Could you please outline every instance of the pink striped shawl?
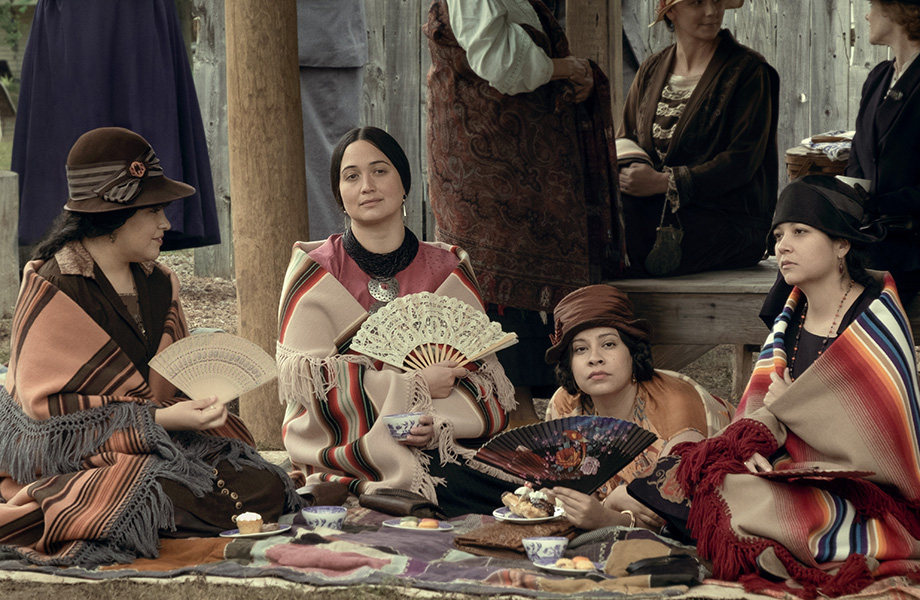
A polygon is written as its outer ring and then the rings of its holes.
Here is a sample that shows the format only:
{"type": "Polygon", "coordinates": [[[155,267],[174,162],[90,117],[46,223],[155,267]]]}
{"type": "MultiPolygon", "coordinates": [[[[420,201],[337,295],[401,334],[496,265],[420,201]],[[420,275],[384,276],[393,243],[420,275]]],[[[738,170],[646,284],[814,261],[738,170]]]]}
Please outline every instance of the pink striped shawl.
{"type": "Polygon", "coordinates": [[[769,408],[763,402],[773,372],[780,373],[786,367],[785,334],[801,292],[795,288],[764,346],[733,424],[712,440],[676,448],[682,458],[677,477],[692,499],[689,523],[703,555],[713,560],[716,577],[733,580],[743,575],[750,590],[776,586],[757,575],[765,571],[803,586],[785,589],[807,597],[818,592],[832,596],[859,591],[875,578],[898,574],[917,575],[920,570],[920,413],[915,350],[911,331],[892,278],[886,274],[883,292],[769,408]],[[815,466],[835,470],[868,471],[874,474],[863,478],[830,478],[822,480],[773,481],[748,473],[741,462],[756,452],[772,457],[775,470],[815,466]]]}
{"type": "MultiPolygon", "coordinates": [[[[356,494],[382,487],[409,489],[435,500],[435,485],[443,482],[427,474],[427,455],[393,441],[378,415],[418,411],[432,414],[435,419],[435,442],[443,461],[469,457],[474,453],[461,447],[455,440],[487,436],[497,433],[507,425],[506,412],[514,407],[513,390],[494,354],[489,357],[456,386],[448,398],[432,400],[422,379],[412,372],[405,373],[348,350],[350,341],[368,314],[342,284],[307,254],[324,242],[295,243],[282,290],[277,351],[280,396],[287,406],[282,435],[294,466],[308,475],[308,481],[340,480],[356,494]]],[[[467,254],[459,248],[435,244],[458,255],[461,264],[432,292],[457,298],[481,310],[482,302],[467,254]]]]}
{"type": "MultiPolygon", "coordinates": [[[[203,495],[213,487],[210,460],[217,455],[249,465],[260,460],[245,425],[233,415],[223,427],[205,433],[183,432],[174,438],[154,422],[152,406],[177,403],[176,389],[153,371],[148,382],[114,341],[78,304],[37,273],[40,261],[27,264],[13,320],[11,363],[5,389],[0,387],[0,422],[4,423],[0,444],[0,490],[7,502],[0,504],[0,545],[35,563],[95,565],[158,556],[159,530],[173,526],[173,507],[156,478],[172,479],[203,495]]],[[[157,266],[168,274],[172,287],[172,299],[159,349],[188,334],[178,296],[179,282],[168,268],[157,266]]]]}

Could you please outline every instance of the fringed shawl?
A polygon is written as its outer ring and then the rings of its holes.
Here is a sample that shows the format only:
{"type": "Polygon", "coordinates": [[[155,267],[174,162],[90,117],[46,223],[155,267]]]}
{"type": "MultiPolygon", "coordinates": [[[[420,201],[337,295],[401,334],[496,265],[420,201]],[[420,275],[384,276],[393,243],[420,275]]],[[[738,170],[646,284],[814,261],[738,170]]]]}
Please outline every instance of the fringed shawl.
{"type": "Polygon", "coordinates": [[[692,500],[689,524],[703,555],[713,560],[715,577],[731,580],[742,578],[750,590],[780,587],[808,598],[819,592],[831,596],[856,592],[878,577],[902,574],[917,576],[920,568],[920,453],[917,446],[920,417],[915,349],[909,325],[891,276],[886,274],[883,292],[777,400],[764,407],[763,399],[770,385],[770,372],[781,373],[786,366],[786,330],[802,292],[795,288],[764,346],[734,422],[717,437],[698,444],[679,445],[675,451],[682,456],[677,477],[692,500]],[[777,481],[748,473],[742,462],[756,452],[771,458],[775,470],[805,467],[872,473],[864,476],[777,481]],[[759,571],[787,580],[787,585],[774,584],[760,577],[759,571]]]}
{"type": "MultiPolygon", "coordinates": [[[[42,263],[37,261],[27,264],[13,321],[10,371],[4,388],[0,389],[0,490],[7,502],[0,505],[0,546],[34,563],[89,566],[158,556],[158,530],[174,528],[173,505],[156,479],[175,480],[199,496],[213,489],[212,466],[225,459],[237,469],[243,466],[275,470],[287,483],[287,505],[296,506],[296,495],[286,474],[264,461],[251,446],[252,438],[242,422],[232,415],[224,426],[204,433],[182,432],[171,435],[155,423],[154,408],[182,401],[169,383],[152,371],[148,382],[108,334],[72,299],[37,273],[42,263]]],[[[161,350],[188,333],[178,297],[178,281],[168,269],[159,265],[172,284],[172,298],[159,346],[161,350]]]]}
{"type": "MultiPolygon", "coordinates": [[[[423,32],[429,40],[432,66],[427,76],[427,136],[429,193],[439,240],[465,248],[471,254],[485,302],[537,311],[551,311],[559,300],[581,286],[600,282],[603,276],[619,273],[626,259],[609,80],[593,62],[594,89],[587,100],[576,104],[573,86],[567,81],[551,81],[528,93],[504,95],[471,70],[464,49],[458,44],[448,18],[446,1],[432,2],[423,32]]],[[[564,31],[541,0],[529,0],[542,24],[542,32],[525,25],[521,26],[551,59],[571,55],[564,31]]]]}
{"type": "MultiPolygon", "coordinates": [[[[435,421],[435,441],[443,462],[469,457],[474,453],[461,447],[456,440],[489,436],[501,431],[507,424],[506,412],[514,408],[513,389],[494,355],[478,363],[478,367],[456,385],[448,398],[432,400],[424,380],[414,372],[404,372],[348,350],[350,341],[368,314],[342,284],[307,254],[323,242],[295,244],[283,286],[279,316],[279,339],[277,350],[280,395],[287,406],[282,435],[294,466],[308,475],[308,480],[340,480],[355,494],[381,487],[408,489],[435,500],[435,485],[443,482],[427,474],[427,455],[394,441],[378,417],[387,414],[419,411],[432,414],[435,421]]],[[[432,292],[456,298],[482,310],[482,303],[467,254],[459,248],[436,244],[457,254],[461,264],[432,292]]]]}

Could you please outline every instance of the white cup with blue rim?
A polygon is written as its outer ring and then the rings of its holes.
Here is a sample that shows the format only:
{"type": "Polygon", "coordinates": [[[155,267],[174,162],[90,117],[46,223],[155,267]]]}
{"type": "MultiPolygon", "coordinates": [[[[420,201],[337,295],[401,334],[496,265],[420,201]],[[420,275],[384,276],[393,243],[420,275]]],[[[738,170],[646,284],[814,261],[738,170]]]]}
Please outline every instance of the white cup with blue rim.
{"type": "Polygon", "coordinates": [[[523,546],[528,557],[532,562],[553,562],[563,557],[568,545],[568,538],[552,536],[550,537],[531,537],[522,539],[523,546]]]}

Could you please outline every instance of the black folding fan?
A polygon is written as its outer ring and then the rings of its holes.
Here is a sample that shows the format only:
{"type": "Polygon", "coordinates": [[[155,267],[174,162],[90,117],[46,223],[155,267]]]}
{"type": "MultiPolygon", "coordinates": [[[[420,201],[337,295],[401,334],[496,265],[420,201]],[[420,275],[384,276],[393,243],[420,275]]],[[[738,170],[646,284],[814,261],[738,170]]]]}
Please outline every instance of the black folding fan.
{"type": "Polygon", "coordinates": [[[562,486],[591,494],[617,473],[657,439],[654,434],[631,422],[609,417],[575,416],[518,427],[499,434],[480,448],[474,458],[542,487],[562,486]]]}

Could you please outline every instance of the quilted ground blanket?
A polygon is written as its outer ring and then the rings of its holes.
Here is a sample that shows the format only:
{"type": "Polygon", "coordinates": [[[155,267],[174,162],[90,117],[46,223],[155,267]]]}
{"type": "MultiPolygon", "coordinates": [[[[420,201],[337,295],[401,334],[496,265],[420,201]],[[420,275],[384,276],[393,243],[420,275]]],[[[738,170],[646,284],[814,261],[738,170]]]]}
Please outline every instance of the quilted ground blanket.
{"type": "MultiPolygon", "coordinates": [[[[35,566],[0,554],[0,579],[14,571],[17,575],[42,574],[62,576],[76,581],[121,578],[172,578],[188,575],[246,580],[269,578],[318,586],[396,585],[434,592],[545,598],[786,598],[784,593],[764,597],[747,593],[737,584],[705,580],[708,571],[699,567],[690,579],[703,580],[703,586],[661,585],[669,580],[666,564],[653,575],[631,575],[623,569],[643,557],[655,561],[669,555],[694,555],[693,549],[672,544],[647,531],[614,528],[572,538],[567,555],[583,555],[601,563],[602,571],[576,577],[551,573],[537,567],[525,558],[494,558],[477,556],[455,548],[454,538],[494,522],[492,516],[468,515],[447,522],[452,529],[433,531],[398,529],[383,524],[393,517],[355,506],[349,512],[343,531],[311,530],[289,514],[290,530],[263,538],[205,538],[182,540],[163,540],[159,559],[141,559],[129,564],[90,569],[35,566]]],[[[906,582],[891,579],[864,591],[858,598],[889,598],[920,599],[920,590],[909,588],[906,582]]]]}

